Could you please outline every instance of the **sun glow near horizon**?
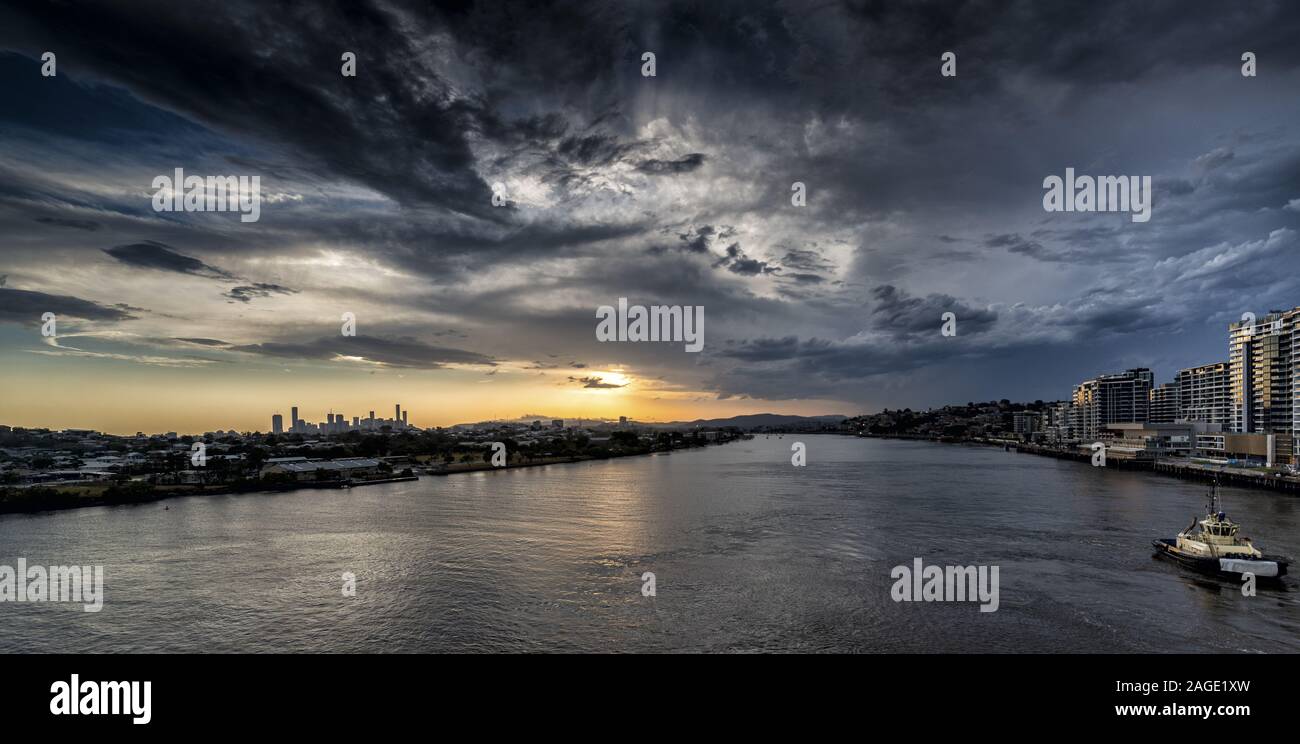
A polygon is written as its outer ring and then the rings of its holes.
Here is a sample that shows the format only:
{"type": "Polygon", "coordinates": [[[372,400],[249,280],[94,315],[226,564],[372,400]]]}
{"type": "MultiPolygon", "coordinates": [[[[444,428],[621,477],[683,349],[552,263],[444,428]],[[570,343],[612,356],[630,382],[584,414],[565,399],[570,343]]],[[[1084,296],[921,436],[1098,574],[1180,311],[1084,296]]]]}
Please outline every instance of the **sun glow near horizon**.
{"type": "Polygon", "coordinates": [[[298,406],[300,418],[323,422],[328,412],[364,418],[373,410],[379,418],[390,417],[396,403],[409,413],[411,424],[425,429],[478,421],[514,419],[529,413],[567,419],[630,419],[650,423],[768,412],[808,415],[845,412],[845,404],[833,401],[773,401],[730,399],[636,375],[623,365],[528,372],[513,364],[494,373],[468,369],[414,370],[389,367],[374,368],[343,360],[326,363],[240,366],[221,364],[189,368],[160,367],[123,359],[41,355],[6,349],[0,359],[6,366],[7,387],[0,424],[38,428],[89,428],[117,434],[174,432],[195,434],[213,430],[270,431],[272,414],[280,413],[288,422],[291,406],[298,406]]]}

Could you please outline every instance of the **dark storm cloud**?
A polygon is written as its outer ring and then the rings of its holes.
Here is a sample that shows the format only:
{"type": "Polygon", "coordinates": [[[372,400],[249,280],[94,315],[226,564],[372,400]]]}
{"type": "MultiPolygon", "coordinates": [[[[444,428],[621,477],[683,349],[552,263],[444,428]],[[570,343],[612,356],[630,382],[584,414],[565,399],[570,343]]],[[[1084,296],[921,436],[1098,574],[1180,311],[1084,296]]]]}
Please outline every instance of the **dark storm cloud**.
{"type": "Polygon", "coordinates": [[[89,74],[127,86],[139,96],[217,129],[276,141],[344,176],[403,202],[437,204],[457,211],[490,215],[490,190],[475,173],[465,133],[474,128],[476,102],[453,102],[450,88],[420,44],[429,29],[421,19],[360,3],[331,8],[281,7],[272,13],[254,14],[251,5],[215,4],[199,15],[173,3],[147,2],[128,5],[89,4],[70,14],[56,4],[33,3],[6,11],[0,43],[38,57],[41,50],[59,48],[60,75],[89,74]],[[342,50],[353,50],[358,56],[358,77],[345,79],[340,73],[342,50]],[[178,64],[176,60],[203,60],[198,64],[178,64]]]}
{"type": "Polygon", "coordinates": [[[168,271],[216,279],[234,279],[233,275],[223,270],[177,252],[169,246],[155,241],[141,242],[116,246],[102,250],[107,254],[121,262],[136,267],[168,271]]]}
{"type": "Polygon", "coordinates": [[[837,340],[815,336],[760,337],[724,344],[717,354],[744,364],[710,381],[721,396],[784,399],[841,395],[845,384],[882,376],[904,374],[923,367],[957,359],[974,359],[1013,351],[1019,342],[995,339],[981,340],[992,333],[998,318],[997,312],[964,304],[950,296],[939,294],[915,297],[891,285],[879,285],[870,291],[871,308],[867,316],[867,333],[837,340]],[[958,337],[943,337],[939,332],[945,311],[956,315],[958,337]]]}
{"type": "MultiPolygon", "coordinates": [[[[866,33],[860,54],[882,63],[872,77],[891,80],[888,90],[900,96],[954,89],[935,74],[940,49],[957,51],[959,76],[968,74],[977,84],[954,93],[973,96],[1006,80],[1005,71],[1019,68],[1047,78],[1088,86],[1133,82],[1172,66],[1195,67],[1214,64],[1215,58],[1233,69],[1240,65],[1240,54],[1248,48],[1286,68],[1300,63],[1300,53],[1292,41],[1299,21],[1284,2],[1268,2],[1246,8],[1212,0],[1189,2],[1162,0],[1138,4],[1082,0],[1048,3],[989,0],[893,2],[886,0],[849,0],[842,5],[855,32],[866,33]],[[918,49],[935,50],[924,56],[927,65],[915,64],[918,49]]],[[[861,57],[842,57],[844,66],[860,61],[861,57]]],[[[834,54],[825,51],[818,61],[834,61],[834,54]]]]}
{"type": "MultiPolygon", "coordinates": [[[[897,2],[854,0],[816,4],[721,0],[707,3],[378,4],[266,9],[251,3],[221,3],[198,14],[175,4],[86,5],[65,17],[54,3],[0,9],[0,47],[22,50],[22,59],[0,59],[0,74],[17,67],[0,118],[30,137],[1,139],[0,232],[14,236],[14,276],[35,275],[43,251],[98,237],[122,265],[234,280],[232,314],[251,300],[290,291],[275,274],[235,278],[216,266],[310,265],[318,249],[362,258],[432,292],[366,291],[320,269],[354,294],[403,312],[435,312],[519,357],[638,362],[674,380],[710,369],[706,388],[724,396],[791,398],[820,394],[867,399],[883,386],[843,384],[891,374],[889,394],[941,403],[964,377],[985,384],[1058,362],[1049,384],[1067,387],[1074,356],[1094,367],[1206,335],[1195,355],[1223,353],[1222,329],[1196,329],[1205,318],[1256,303],[1297,304],[1300,279],[1276,268],[1293,257],[1300,220],[1300,141],[1295,124],[1300,11],[1287,3],[897,2]],[[42,135],[50,152],[73,140],[71,174],[109,151],[147,169],[198,153],[289,183],[307,200],[278,207],[235,239],[195,220],[160,225],[123,174],[82,189],[13,163],[40,162],[42,135]],[[643,346],[596,348],[588,299],[600,304],[621,296],[708,307],[710,340],[703,358],[669,357],[643,346]],[[1101,215],[1045,215],[1041,180],[1068,165],[1096,173],[1151,173],[1156,191],[1153,221],[1143,227],[1101,215]],[[38,52],[58,46],[60,78],[43,82],[34,74],[38,52]],[[489,182],[525,183],[511,207],[491,208],[489,182]],[[1260,78],[1239,77],[1240,53],[1259,54],[1260,78]],[[958,53],[958,78],[938,76],[940,52],[958,53]],[[792,209],[789,188],[796,179],[809,185],[808,206],[792,209]],[[944,311],[958,316],[959,338],[937,337],[944,311]],[[950,370],[946,383],[921,388],[920,369],[950,370]],[[358,77],[339,75],[342,50],[358,53],[358,77]],[[658,53],[658,77],[640,77],[640,53],[658,53]],[[340,184],[365,186],[366,199],[337,196],[340,184]],[[267,262],[223,262],[239,250],[267,262]],[[988,378],[964,373],[974,359],[988,378]]],[[[444,351],[486,364],[494,355],[397,342],[325,339],[242,346],[252,354],[318,360],[352,355],[402,366],[438,367],[444,351]]],[[[331,289],[292,277],[306,304],[331,289]]],[[[244,339],[292,335],[251,331],[244,339]]]]}
{"type": "Polygon", "coordinates": [[[50,311],[56,315],[96,321],[115,321],[130,320],[137,317],[122,309],[105,306],[95,302],[75,297],[3,287],[0,281],[0,321],[39,325],[43,314],[50,311]]]}
{"type": "Polygon", "coordinates": [[[628,383],[621,384],[605,383],[601,377],[593,376],[578,378],[570,376],[567,380],[579,384],[586,389],[609,389],[626,387],[628,383]]]}
{"type": "MultiPolygon", "coordinates": [[[[875,90],[915,98],[979,96],[1003,80],[992,73],[1012,69],[1065,82],[1093,85],[1118,79],[1131,81],[1171,64],[1203,65],[1214,52],[1239,56],[1240,37],[1278,68],[1296,63],[1295,20],[1274,3],[1237,13],[1220,3],[1145,3],[1139,8],[1091,3],[927,2],[901,4],[870,1],[795,8],[776,3],[673,3],[592,9],[589,3],[558,3],[520,15],[485,4],[451,7],[347,5],[346,9],[286,9],[257,17],[238,4],[220,4],[200,18],[168,2],[90,7],[64,18],[53,5],[36,4],[9,12],[4,44],[36,53],[57,38],[71,57],[65,68],[120,82],[152,101],[220,129],[280,140],[337,172],[405,202],[434,204],[494,219],[487,186],[477,174],[468,134],[526,146],[563,137],[557,152],[580,163],[600,166],[629,155],[633,145],[608,134],[571,133],[554,111],[531,112],[509,119],[498,106],[518,91],[546,91],[555,110],[592,98],[591,122],[617,121],[629,87],[637,80],[637,52],[652,41],[661,51],[662,66],[678,88],[713,90],[729,97],[759,96],[802,100],[814,110],[845,110],[888,117],[897,109],[877,109],[875,90]],[[428,39],[447,40],[442,50],[493,76],[493,85],[480,96],[458,96],[434,60],[428,39]],[[934,75],[939,49],[959,49],[962,86],[934,75]],[[357,78],[343,78],[338,72],[340,48],[359,53],[357,78]],[[1150,35],[1179,17],[1202,19],[1195,27],[1150,35]],[[184,58],[203,58],[203,65],[173,64],[184,58]],[[99,32],[108,26],[119,31],[107,38],[99,32]],[[867,74],[867,84],[844,85],[867,74]]],[[[677,160],[645,159],[643,171],[660,173],[695,169],[704,156],[696,152],[677,160]]]]}
{"type": "MultiPolygon", "coordinates": [[[[676,233],[677,243],[668,245],[656,244],[651,246],[647,251],[654,255],[661,255],[673,251],[704,256],[712,253],[711,248],[716,240],[728,240],[737,234],[736,228],[732,226],[716,226],[708,224],[697,226],[689,226],[685,232],[676,233]]],[[[671,228],[660,229],[661,234],[671,234],[671,228]]]]}
{"type": "Polygon", "coordinates": [[[792,249],[787,251],[781,259],[782,266],[806,272],[819,272],[833,270],[834,264],[824,258],[819,252],[809,249],[792,249]]]}
{"type": "Polygon", "coordinates": [[[870,317],[873,328],[900,334],[933,334],[942,326],[944,313],[951,312],[955,315],[963,336],[981,333],[991,328],[998,318],[996,312],[967,305],[953,297],[941,294],[931,294],[925,297],[915,297],[891,285],[881,285],[872,290],[871,295],[874,302],[870,317]]]}
{"type": "Polygon", "coordinates": [[[937,340],[905,345],[895,341],[868,343],[786,337],[747,340],[721,351],[722,356],[746,362],[730,374],[716,376],[712,382],[720,397],[755,397],[778,400],[828,397],[843,394],[843,386],[885,375],[904,374],[953,357],[955,351],[951,344],[937,340]]]}
{"type": "Polygon", "coordinates": [[[174,340],[197,345],[213,347],[222,347],[229,346],[229,343],[217,339],[203,338],[194,338],[176,337],[174,340]]]}
{"type": "Polygon", "coordinates": [[[640,223],[607,223],[595,221],[588,223],[532,224],[506,230],[453,230],[444,225],[428,225],[416,220],[406,221],[395,219],[375,223],[340,225],[339,231],[357,240],[375,244],[375,249],[396,265],[426,277],[430,283],[457,284],[500,261],[523,261],[553,255],[594,253],[606,245],[636,239],[648,231],[648,225],[640,223]]]}
{"type": "Polygon", "coordinates": [[[323,337],[304,342],[270,342],[231,346],[229,350],[271,357],[301,360],[332,361],[344,358],[355,358],[392,367],[422,369],[439,369],[451,364],[495,366],[496,361],[489,357],[475,352],[430,345],[411,337],[391,338],[359,335],[354,337],[323,337]]]}
{"type": "Polygon", "coordinates": [[[829,342],[813,339],[803,343],[794,335],[780,338],[763,338],[743,341],[727,347],[722,353],[727,356],[750,362],[766,362],[789,359],[799,355],[805,349],[820,349],[828,346],[829,342]]]}
{"type": "Polygon", "coordinates": [[[1010,251],[1028,254],[1042,250],[1042,246],[1029,240],[1018,234],[1001,234],[989,237],[985,242],[986,246],[992,248],[1004,248],[1010,251]]]}
{"type": "Polygon", "coordinates": [[[687,173],[695,170],[702,166],[705,161],[705,156],[701,153],[693,153],[676,160],[667,161],[656,159],[648,159],[638,164],[637,169],[644,173],[656,175],[687,173]]]}
{"type": "Polygon", "coordinates": [[[825,278],[815,274],[799,273],[787,273],[782,276],[787,279],[791,279],[797,282],[805,284],[820,284],[826,281],[825,278]]]}
{"type": "Polygon", "coordinates": [[[779,273],[780,269],[765,262],[747,256],[741,248],[739,243],[731,243],[725,250],[725,255],[713,264],[715,268],[724,267],[733,273],[745,276],[753,276],[779,273]]]}
{"type": "Polygon", "coordinates": [[[34,219],[38,223],[93,232],[99,229],[100,223],[90,220],[65,219],[61,218],[42,217],[34,219]]]}
{"type": "Polygon", "coordinates": [[[1154,332],[1168,331],[1178,327],[1184,319],[1178,311],[1170,307],[1157,296],[1135,294],[1127,290],[1096,289],[1088,293],[1066,313],[1062,313],[1055,317],[1044,318],[1044,322],[1073,330],[1076,336],[1082,338],[1096,338],[1134,333],[1139,331],[1154,332]]]}
{"type": "Polygon", "coordinates": [[[694,253],[708,253],[711,242],[716,232],[712,226],[708,225],[704,225],[690,232],[680,234],[678,237],[682,245],[682,249],[694,253]]]}
{"type": "Polygon", "coordinates": [[[1039,229],[1026,236],[1016,233],[990,236],[983,242],[986,247],[1005,250],[1010,253],[1048,263],[1070,264],[1091,262],[1096,263],[1137,259],[1134,252],[1119,239],[1118,231],[1107,226],[1069,229],[1039,229]]]}
{"type": "Polygon", "coordinates": [[[637,144],[620,142],[617,138],[600,133],[566,137],[559,141],[555,151],[567,161],[574,164],[591,167],[607,166],[624,158],[637,148],[637,144]]]}
{"type": "Polygon", "coordinates": [[[1277,267],[1293,263],[1300,252],[1300,233],[1291,229],[1280,229],[1271,232],[1267,237],[1234,244],[1222,243],[1206,247],[1183,256],[1168,258],[1158,263],[1154,270],[1166,278],[1168,287],[1185,292],[1192,290],[1204,297],[1213,292],[1233,292],[1254,288],[1258,291],[1277,285],[1289,291],[1300,290],[1300,274],[1294,271],[1278,271],[1277,267]]]}
{"type": "Polygon", "coordinates": [[[247,303],[256,298],[268,298],[275,294],[286,295],[296,294],[297,290],[270,283],[257,283],[252,285],[236,286],[223,294],[233,301],[247,303]]]}

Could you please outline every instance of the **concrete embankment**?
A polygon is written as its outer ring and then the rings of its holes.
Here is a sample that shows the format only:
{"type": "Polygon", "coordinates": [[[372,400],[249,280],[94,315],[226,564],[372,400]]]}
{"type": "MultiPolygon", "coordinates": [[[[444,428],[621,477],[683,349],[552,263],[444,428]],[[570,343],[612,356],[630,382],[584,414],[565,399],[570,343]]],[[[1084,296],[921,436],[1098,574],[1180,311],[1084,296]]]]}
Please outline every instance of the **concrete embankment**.
{"type": "MultiPolygon", "coordinates": [[[[1256,472],[1235,468],[1219,468],[1213,466],[1167,459],[1155,460],[1136,460],[1110,457],[1106,462],[1106,467],[1127,470],[1144,470],[1187,480],[1206,482],[1218,481],[1221,485],[1229,486],[1266,489],[1295,494],[1300,493],[1300,479],[1282,477],[1269,473],[1256,472]]],[[[1091,454],[1083,451],[1066,451],[1020,444],[1012,446],[1016,451],[1077,461],[1091,463],[1091,454]]]]}
{"type": "MultiPolygon", "coordinates": [[[[1217,478],[1220,485],[1271,490],[1293,494],[1300,494],[1300,479],[1281,477],[1277,475],[1238,468],[1224,468],[1170,459],[1144,460],[1108,457],[1105,466],[1110,469],[1147,471],[1182,479],[1211,483],[1217,478]]],[[[939,438],[906,435],[892,436],[875,435],[866,438],[898,439],[944,443],[1001,447],[1019,452],[1091,464],[1092,455],[1088,450],[1064,450],[1002,440],[939,438]]]]}

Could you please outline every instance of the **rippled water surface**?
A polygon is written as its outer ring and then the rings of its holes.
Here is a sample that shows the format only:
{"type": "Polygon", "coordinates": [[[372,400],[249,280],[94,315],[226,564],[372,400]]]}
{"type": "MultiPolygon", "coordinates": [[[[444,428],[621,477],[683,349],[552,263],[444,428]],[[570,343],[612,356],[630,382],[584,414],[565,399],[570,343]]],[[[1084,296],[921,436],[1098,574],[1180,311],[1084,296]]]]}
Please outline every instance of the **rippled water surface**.
{"type": "MultiPolygon", "coordinates": [[[[1300,607],[1295,580],[1246,598],[1233,584],[1194,576],[1151,556],[1150,540],[1183,529],[1202,508],[1203,486],[986,448],[806,435],[808,467],[790,466],[791,436],[750,441],[667,455],[460,475],[353,489],[185,498],[155,504],[0,517],[0,564],[104,564],[107,596],[101,613],[84,613],[79,605],[0,602],[0,652],[709,651],[1097,652],[1300,651],[1300,607]],[[917,558],[936,564],[1000,566],[999,611],[981,614],[975,604],[894,603],[889,569],[917,558]],[[657,597],[641,596],[641,574],[656,574],[657,597]],[[342,597],[342,573],[357,575],[356,597],[342,597]]],[[[1300,556],[1300,501],[1272,492],[1226,489],[1225,508],[1267,552],[1300,556]]]]}

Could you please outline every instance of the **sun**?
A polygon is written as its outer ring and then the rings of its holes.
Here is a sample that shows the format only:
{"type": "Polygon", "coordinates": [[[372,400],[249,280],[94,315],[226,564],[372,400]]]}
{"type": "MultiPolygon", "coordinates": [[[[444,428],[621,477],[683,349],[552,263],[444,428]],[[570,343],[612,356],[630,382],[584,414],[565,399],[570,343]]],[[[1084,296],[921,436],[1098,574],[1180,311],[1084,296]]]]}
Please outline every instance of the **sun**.
{"type": "MultiPolygon", "coordinates": [[[[623,389],[631,384],[632,378],[620,371],[597,372],[595,376],[601,377],[601,383],[612,385],[617,385],[619,389],[623,389]]],[[[614,390],[617,388],[607,388],[607,390],[614,390]]]]}

